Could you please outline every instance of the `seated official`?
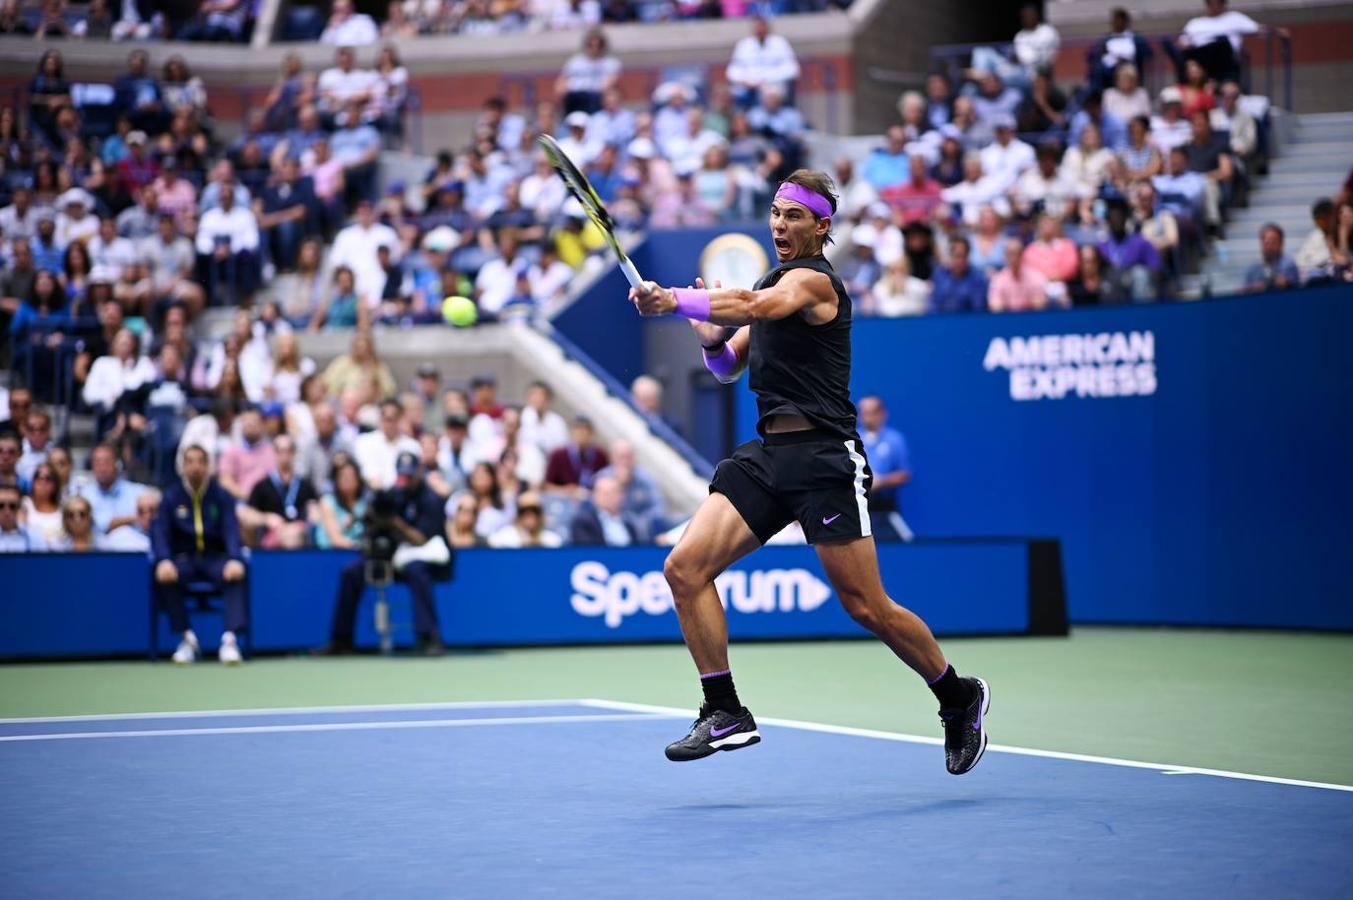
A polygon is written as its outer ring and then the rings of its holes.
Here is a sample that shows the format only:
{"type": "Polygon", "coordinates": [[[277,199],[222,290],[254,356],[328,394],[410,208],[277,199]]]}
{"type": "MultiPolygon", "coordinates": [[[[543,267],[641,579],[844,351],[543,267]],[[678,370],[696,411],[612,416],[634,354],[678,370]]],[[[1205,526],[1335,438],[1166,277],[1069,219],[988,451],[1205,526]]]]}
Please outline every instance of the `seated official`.
{"type": "Polygon", "coordinates": [[[899,490],[911,481],[911,471],[906,441],[900,431],[887,425],[888,411],[881,397],[873,394],[860,398],[858,406],[861,438],[867,453],[872,475],[868,505],[872,533],[877,541],[911,540],[913,534],[900,515],[899,490]]]}
{"type": "MultiPolygon", "coordinates": [[[[434,576],[445,573],[450,563],[450,551],[442,534],[444,525],[443,500],[425,483],[418,454],[406,451],[398,454],[395,466],[396,479],[394,487],[373,497],[368,505],[367,541],[386,528],[398,542],[392,563],[397,579],[408,585],[413,601],[414,627],[426,656],[439,656],[446,652],[439,633],[433,588],[434,576]]],[[[367,581],[368,560],[364,551],[363,557],[348,564],[341,572],[331,629],[330,641],[316,652],[320,655],[341,655],[353,652],[356,615],[367,581]]]]}
{"type": "Polygon", "coordinates": [[[181,469],[182,480],[171,484],[164,493],[151,535],[155,581],[160,603],[169,616],[171,628],[183,637],[172,658],[176,664],[192,663],[200,652],[197,639],[191,627],[183,595],[183,585],[190,582],[210,582],[222,593],[225,609],[225,628],[219,652],[220,662],[237,665],[242,661],[236,636],[248,626],[243,550],[233,497],[211,476],[209,455],[203,447],[194,443],[183,450],[181,469]]]}

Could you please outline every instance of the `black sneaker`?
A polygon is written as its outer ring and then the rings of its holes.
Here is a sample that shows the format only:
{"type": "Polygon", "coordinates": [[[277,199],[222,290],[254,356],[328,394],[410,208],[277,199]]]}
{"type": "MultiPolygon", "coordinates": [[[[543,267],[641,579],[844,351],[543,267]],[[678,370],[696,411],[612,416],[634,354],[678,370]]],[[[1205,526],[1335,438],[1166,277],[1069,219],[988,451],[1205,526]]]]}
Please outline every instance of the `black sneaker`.
{"type": "Polygon", "coordinates": [[[347,656],[356,653],[351,640],[333,639],[325,644],[311,651],[311,656],[347,656]]]}
{"type": "Polygon", "coordinates": [[[670,761],[688,761],[703,758],[721,750],[729,751],[759,743],[761,739],[753,715],[744,707],[738,716],[722,710],[702,711],[685,737],[667,746],[665,753],[670,761]]]}
{"type": "Polygon", "coordinates": [[[975,677],[966,677],[962,679],[973,687],[976,695],[966,708],[941,709],[940,716],[945,732],[945,755],[947,771],[955,775],[962,775],[972,769],[982,757],[987,746],[988,738],[984,728],[984,720],[990,706],[990,690],[982,679],[975,677]]]}

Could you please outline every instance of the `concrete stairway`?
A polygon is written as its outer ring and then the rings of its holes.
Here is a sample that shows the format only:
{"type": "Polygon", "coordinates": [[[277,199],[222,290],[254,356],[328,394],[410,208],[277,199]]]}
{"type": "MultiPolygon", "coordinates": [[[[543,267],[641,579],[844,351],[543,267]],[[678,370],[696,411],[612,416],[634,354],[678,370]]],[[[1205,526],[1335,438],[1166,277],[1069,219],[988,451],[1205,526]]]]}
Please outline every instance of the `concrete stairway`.
{"type": "Polygon", "coordinates": [[[1270,164],[1270,174],[1254,183],[1248,208],[1233,210],[1226,227],[1227,240],[1214,242],[1213,253],[1204,260],[1200,274],[1185,281],[1183,294],[1196,297],[1210,288],[1212,295],[1232,293],[1242,288],[1245,269],[1260,259],[1258,230],[1266,223],[1273,222],[1284,228],[1288,254],[1294,254],[1312,227],[1311,207],[1319,198],[1334,196],[1353,166],[1353,112],[1300,115],[1289,139],[1270,164]]]}

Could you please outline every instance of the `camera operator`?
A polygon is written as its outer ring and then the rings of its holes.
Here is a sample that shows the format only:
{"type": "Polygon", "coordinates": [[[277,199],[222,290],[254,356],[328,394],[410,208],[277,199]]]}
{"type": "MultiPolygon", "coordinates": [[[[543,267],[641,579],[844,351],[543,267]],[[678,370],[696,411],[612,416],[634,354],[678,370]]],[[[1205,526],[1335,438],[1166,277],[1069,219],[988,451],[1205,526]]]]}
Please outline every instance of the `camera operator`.
{"type": "Polygon", "coordinates": [[[432,581],[450,570],[450,551],[442,536],[444,524],[443,501],[425,484],[418,455],[402,451],[397,458],[395,487],[373,494],[368,507],[363,558],[348,564],[341,572],[329,643],[317,651],[320,655],[341,655],[353,652],[353,638],[356,616],[361,597],[368,583],[385,583],[390,569],[409,587],[413,602],[414,624],[425,656],[439,656],[446,653],[438,629],[432,581]]]}

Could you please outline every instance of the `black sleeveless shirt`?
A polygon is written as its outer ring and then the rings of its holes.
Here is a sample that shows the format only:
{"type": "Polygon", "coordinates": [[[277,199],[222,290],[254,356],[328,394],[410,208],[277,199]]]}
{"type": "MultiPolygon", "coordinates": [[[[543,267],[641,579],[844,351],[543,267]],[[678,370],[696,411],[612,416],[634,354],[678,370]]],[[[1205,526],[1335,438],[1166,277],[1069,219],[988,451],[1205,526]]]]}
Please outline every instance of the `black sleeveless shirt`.
{"type": "Polygon", "coordinates": [[[824,257],[817,256],[787,261],[771,270],[755,284],[755,291],[774,286],[790,269],[807,268],[828,275],[838,298],[837,316],[829,323],[812,326],[798,312],[783,319],[753,322],[750,326],[749,385],[756,394],[758,407],[758,431],[764,434],[766,419],[775,414],[798,413],[819,429],[850,439],[856,434],[856,411],[850,399],[852,304],[844,285],[824,257]]]}

